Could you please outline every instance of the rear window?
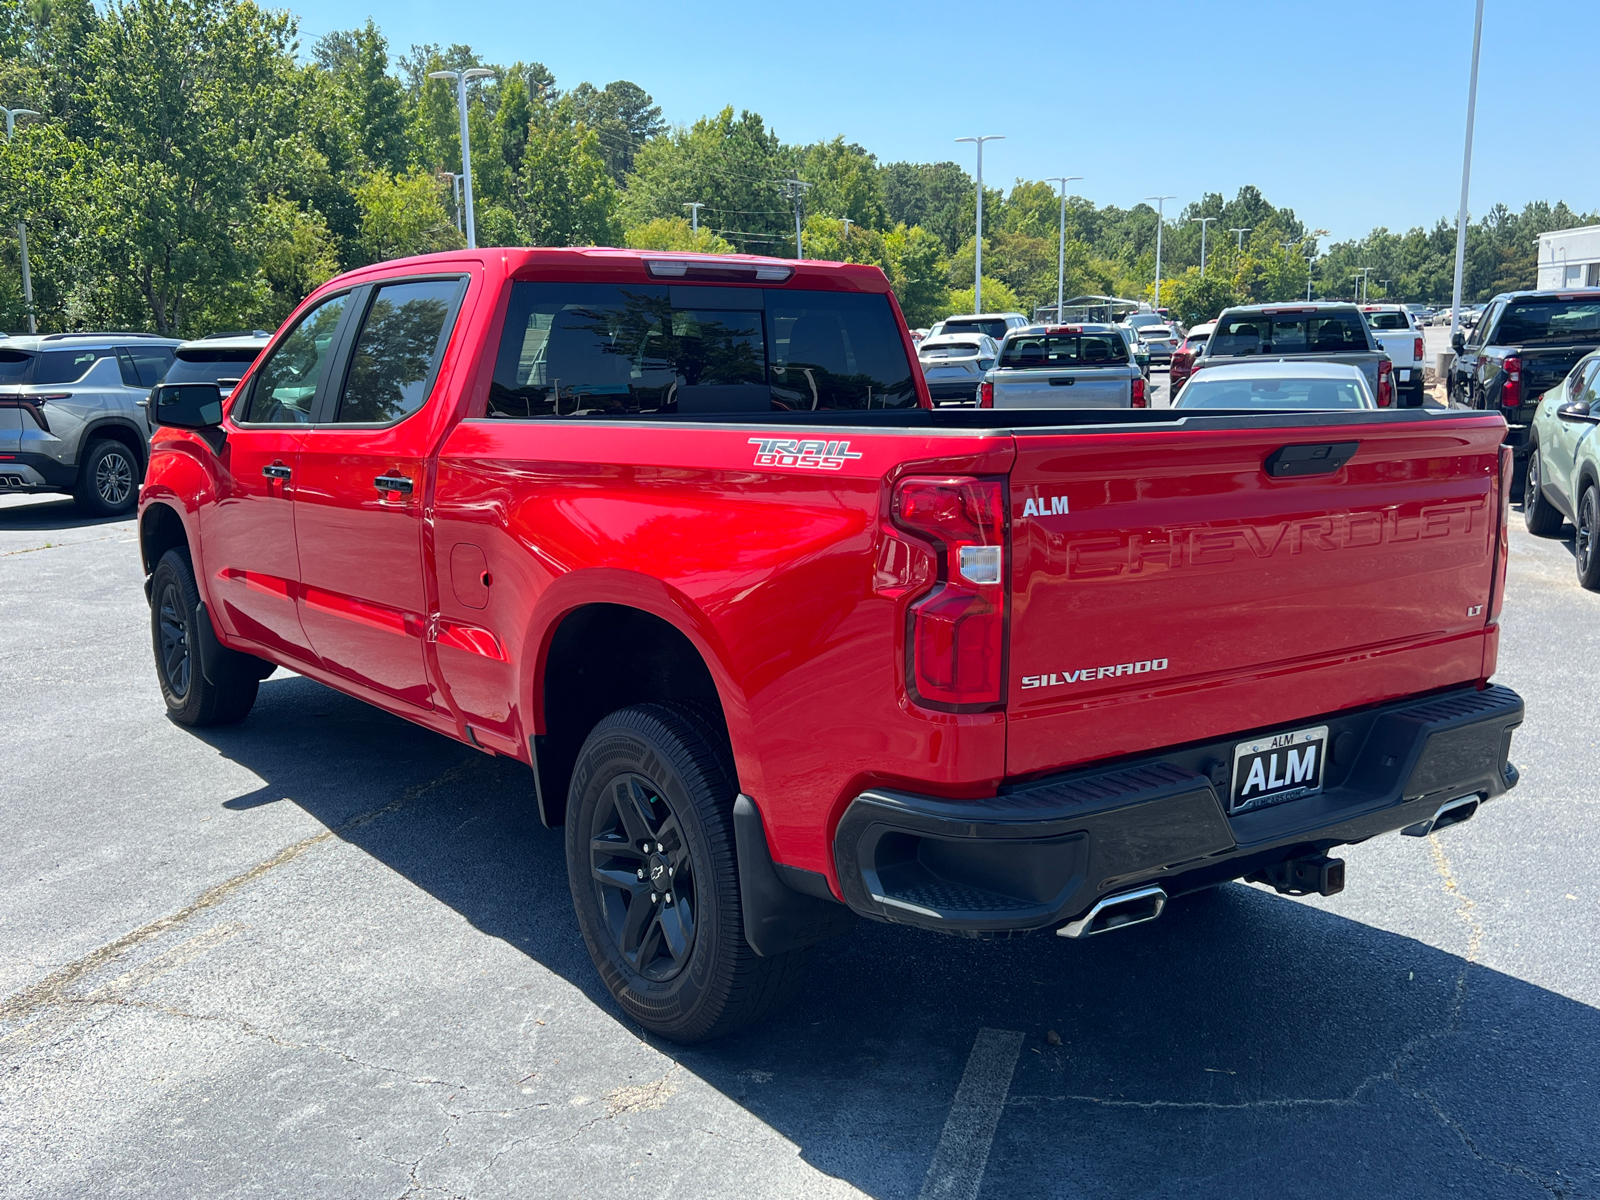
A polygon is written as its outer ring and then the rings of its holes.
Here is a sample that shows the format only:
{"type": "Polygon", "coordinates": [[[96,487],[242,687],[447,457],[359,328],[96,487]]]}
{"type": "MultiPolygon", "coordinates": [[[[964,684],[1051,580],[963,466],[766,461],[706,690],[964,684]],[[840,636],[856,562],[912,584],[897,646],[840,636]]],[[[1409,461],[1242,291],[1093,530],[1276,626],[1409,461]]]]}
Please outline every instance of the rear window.
{"type": "Polygon", "coordinates": [[[1546,340],[1583,340],[1600,338],[1600,297],[1580,300],[1522,300],[1510,302],[1502,315],[1493,336],[1496,343],[1509,344],[1546,340]]]}
{"type": "Polygon", "coordinates": [[[1141,337],[1147,339],[1169,339],[1173,337],[1173,333],[1170,328],[1158,326],[1144,326],[1138,332],[1141,337]]]}
{"type": "Polygon", "coordinates": [[[946,343],[923,348],[920,356],[927,359],[959,357],[969,357],[979,353],[981,347],[976,343],[946,343]]]}
{"type": "Polygon", "coordinates": [[[1360,316],[1355,313],[1284,312],[1275,314],[1257,313],[1241,314],[1221,320],[1210,341],[1208,356],[1244,356],[1258,354],[1361,352],[1369,350],[1368,338],[1360,316]]]}
{"type": "Polygon", "coordinates": [[[886,296],[728,286],[630,286],[520,282],[514,283],[489,398],[488,416],[513,418],[588,415],[644,415],[901,408],[919,405],[910,362],[886,296]]]}
{"type": "Polygon", "coordinates": [[[0,385],[20,385],[28,383],[34,359],[32,354],[16,351],[0,351],[0,385]]]}
{"type": "Polygon", "coordinates": [[[1077,334],[1047,334],[1014,336],[1002,347],[999,367],[1024,369],[1092,365],[1125,365],[1128,360],[1128,348],[1122,337],[1114,332],[1077,334]]]}
{"type": "Polygon", "coordinates": [[[1004,338],[1009,328],[1007,322],[1002,319],[966,320],[946,320],[941,331],[946,334],[965,333],[982,333],[998,341],[1004,338]]]}
{"type": "Polygon", "coordinates": [[[1214,409],[1361,409],[1369,407],[1364,387],[1356,380],[1274,378],[1268,379],[1219,379],[1202,372],[1186,383],[1174,407],[1214,409]]]}
{"type": "Polygon", "coordinates": [[[229,387],[238,382],[260,351],[252,349],[196,349],[182,351],[161,380],[165,383],[215,383],[229,387]]]}
{"type": "Polygon", "coordinates": [[[1406,315],[1400,312],[1378,312],[1366,314],[1369,325],[1376,331],[1403,331],[1411,329],[1406,315]]]}

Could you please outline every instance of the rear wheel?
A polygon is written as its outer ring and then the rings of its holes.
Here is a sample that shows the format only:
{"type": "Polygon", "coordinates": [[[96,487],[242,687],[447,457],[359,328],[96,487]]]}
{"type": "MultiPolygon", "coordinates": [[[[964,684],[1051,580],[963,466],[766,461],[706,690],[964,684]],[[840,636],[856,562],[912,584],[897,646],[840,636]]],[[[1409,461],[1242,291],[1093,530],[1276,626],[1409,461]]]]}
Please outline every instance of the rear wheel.
{"type": "Polygon", "coordinates": [[[74,497],[79,508],[93,516],[106,517],[121,515],[132,511],[138,501],[139,465],[134,452],[121,442],[110,440],[92,442],[83,458],[74,497]]]}
{"type": "Polygon", "coordinates": [[[574,770],[566,820],[568,878],[580,928],[602,980],[627,1013],[651,1031],[677,1042],[698,1042],[724,1036],[764,1016],[798,983],[804,968],[804,952],[761,958],[744,939],[732,814],[737,788],[731,754],[719,725],[701,705],[679,702],[636,705],[603,718],[586,740],[574,770]]]}
{"type": "Polygon", "coordinates": [[[1563,515],[1545,497],[1542,490],[1542,468],[1538,443],[1534,442],[1530,446],[1524,474],[1523,513],[1527,530],[1535,536],[1550,537],[1559,533],[1564,521],[1563,515]]]}
{"type": "Polygon", "coordinates": [[[1591,483],[1584,488],[1577,510],[1576,533],[1576,568],[1579,584],[1588,590],[1600,590],[1600,547],[1596,547],[1596,536],[1600,526],[1600,494],[1591,483]]]}
{"type": "Polygon", "coordinates": [[[201,668],[198,647],[199,622],[210,619],[202,610],[189,557],[186,550],[171,549],[162,557],[151,577],[152,637],[158,680],[169,714],[181,724],[197,727],[237,723],[248,714],[256,698],[259,682],[256,666],[262,664],[251,656],[224,651],[213,666],[214,681],[206,678],[201,668]]]}

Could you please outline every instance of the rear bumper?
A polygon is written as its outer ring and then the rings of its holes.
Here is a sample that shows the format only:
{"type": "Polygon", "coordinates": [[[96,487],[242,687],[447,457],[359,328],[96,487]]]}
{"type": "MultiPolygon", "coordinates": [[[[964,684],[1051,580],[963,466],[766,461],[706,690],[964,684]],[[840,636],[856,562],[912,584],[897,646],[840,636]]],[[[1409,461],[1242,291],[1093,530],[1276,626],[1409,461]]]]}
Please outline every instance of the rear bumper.
{"type": "Polygon", "coordinates": [[[76,480],[76,468],[59,462],[46,455],[30,452],[12,453],[0,462],[0,491],[70,491],[76,480]]]}
{"type": "Polygon", "coordinates": [[[1229,817],[1211,777],[1224,779],[1236,742],[1279,730],[1260,730],[1107,768],[1076,771],[980,800],[953,801],[877,788],[855,797],[840,821],[833,845],[845,901],[857,912],[873,919],[963,933],[1015,932],[1057,926],[1084,913],[1106,895],[1153,883],[1173,895],[1253,873],[1270,865],[1428,821],[1446,802],[1471,794],[1489,800],[1515,785],[1517,774],[1507,761],[1512,733],[1524,717],[1518,694],[1499,686],[1465,690],[1296,722],[1295,729],[1328,724],[1330,757],[1322,793],[1229,817]]]}

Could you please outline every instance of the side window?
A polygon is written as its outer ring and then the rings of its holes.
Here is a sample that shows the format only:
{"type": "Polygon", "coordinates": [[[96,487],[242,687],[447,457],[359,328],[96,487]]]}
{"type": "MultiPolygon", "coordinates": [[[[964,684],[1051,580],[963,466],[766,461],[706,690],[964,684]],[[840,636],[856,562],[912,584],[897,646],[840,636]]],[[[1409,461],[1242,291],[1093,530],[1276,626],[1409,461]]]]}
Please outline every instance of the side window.
{"type": "Polygon", "coordinates": [[[1590,405],[1592,409],[1596,403],[1600,401],[1600,359],[1592,359],[1582,367],[1581,372],[1575,381],[1578,386],[1574,388],[1574,399],[1590,405]]]}
{"type": "Polygon", "coordinates": [[[334,335],[348,298],[346,294],[329,298],[304,315],[291,332],[273,351],[258,373],[248,398],[246,414],[236,420],[259,424],[301,424],[309,422],[319,378],[332,351],[334,335]]]}
{"type": "Polygon", "coordinates": [[[450,329],[450,322],[465,281],[455,278],[402,282],[380,286],[374,294],[353,351],[336,420],[340,423],[393,423],[416,412],[426,403],[450,329]]]}
{"type": "Polygon", "coordinates": [[[1467,338],[1466,343],[1474,347],[1483,345],[1486,337],[1497,322],[1503,307],[1503,303],[1496,303],[1485,310],[1467,338]]]}
{"type": "Polygon", "coordinates": [[[62,384],[75,383],[84,377],[100,358],[109,356],[111,351],[101,348],[52,350],[40,354],[32,382],[37,385],[62,384]]]}
{"type": "Polygon", "coordinates": [[[119,346],[118,359],[125,387],[151,388],[161,381],[173,362],[174,352],[170,346],[119,346]]]}

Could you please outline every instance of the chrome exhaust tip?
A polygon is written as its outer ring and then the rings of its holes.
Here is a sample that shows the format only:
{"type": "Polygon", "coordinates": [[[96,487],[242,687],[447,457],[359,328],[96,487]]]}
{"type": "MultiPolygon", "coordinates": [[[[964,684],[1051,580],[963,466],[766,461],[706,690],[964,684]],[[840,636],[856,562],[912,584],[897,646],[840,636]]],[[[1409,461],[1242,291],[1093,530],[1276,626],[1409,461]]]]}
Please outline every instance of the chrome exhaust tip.
{"type": "Polygon", "coordinates": [[[1058,936],[1080,938],[1154,920],[1162,914],[1168,897],[1160,886],[1150,886],[1107,897],[1097,902],[1084,917],[1066,924],[1057,930],[1058,936]]]}
{"type": "Polygon", "coordinates": [[[1406,836],[1423,837],[1446,827],[1467,821],[1475,815],[1482,802],[1482,798],[1477,792],[1450,800],[1443,804],[1431,818],[1404,828],[1400,831],[1406,836]]]}

